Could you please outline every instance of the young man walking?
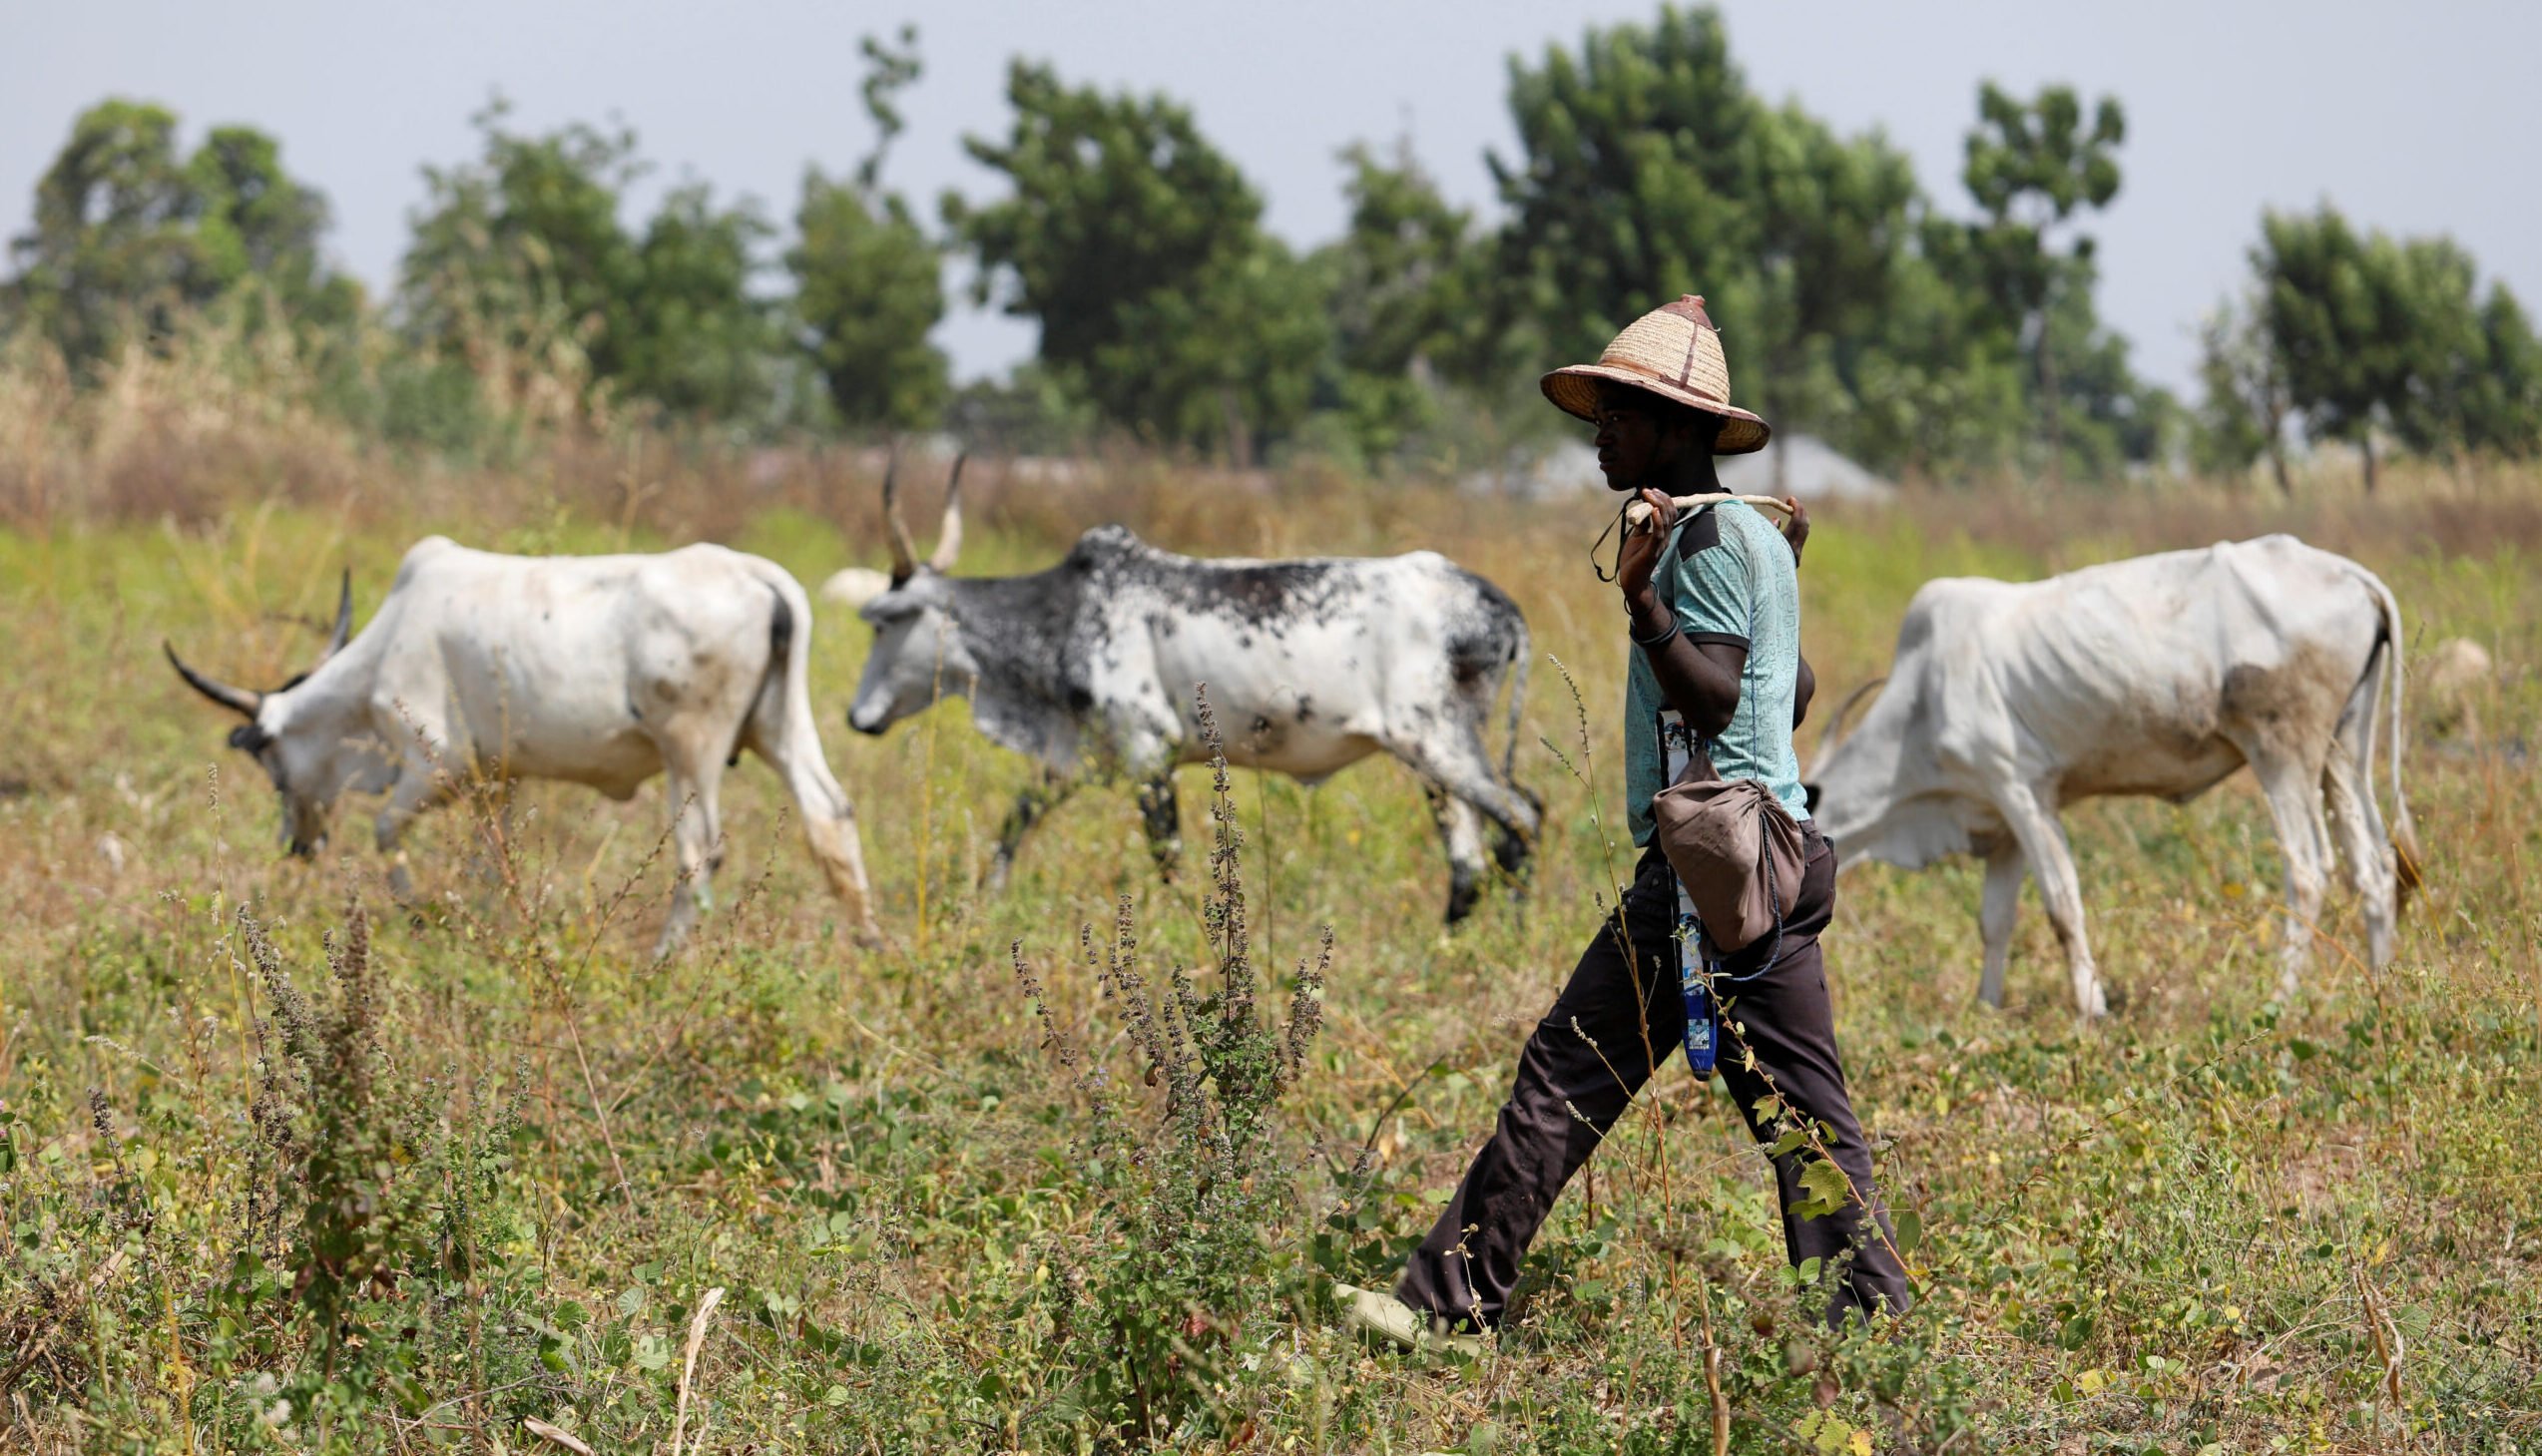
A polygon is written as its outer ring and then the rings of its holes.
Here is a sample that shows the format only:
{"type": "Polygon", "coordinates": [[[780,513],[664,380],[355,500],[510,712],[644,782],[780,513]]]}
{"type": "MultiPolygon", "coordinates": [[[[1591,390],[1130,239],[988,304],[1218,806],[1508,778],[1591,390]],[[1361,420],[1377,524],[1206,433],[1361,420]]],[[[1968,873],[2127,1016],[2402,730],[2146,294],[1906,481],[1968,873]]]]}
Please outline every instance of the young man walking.
{"type": "Polygon", "coordinates": [[[1465,1343],[1454,1331],[1492,1327],[1503,1317],[1525,1251],[1562,1190],[1647,1080],[1683,1048],[1688,1018],[1680,988],[1679,887],[1653,836],[1652,798],[1667,784],[1662,715],[1670,711],[1689,728],[1721,777],[1759,780],[1801,823],[1805,874],[1780,932],[1720,960],[1721,1076],[1757,1138],[1770,1144],[1803,1118],[1852,1190],[1839,1212],[1802,1218],[1801,1172],[1819,1154],[1806,1143],[1774,1159],[1790,1261],[1821,1259],[1831,1324],[1850,1311],[1903,1313],[1911,1299],[1875,1192],[1868,1150],[1846,1093],[1817,942],[1834,909],[1835,854],[1810,823],[1791,735],[1812,688],[1800,657],[1796,572],[1807,524],[1797,512],[1785,535],[1744,503],[1716,504],[1680,518],[1671,497],[1719,492],[1713,457],[1760,449],[1771,431],[1759,416],[1731,405],[1726,357],[1701,299],[1690,295],[1643,316],[1616,338],[1597,363],[1555,370],[1542,383],[1554,404],[1596,424],[1600,464],[1611,490],[1637,493],[1655,512],[1649,529],[1625,536],[1617,571],[1631,644],[1625,731],[1628,820],[1640,858],[1617,912],[1598,927],[1566,987],[1527,1041],[1498,1124],[1400,1277],[1393,1296],[1345,1287],[1337,1291],[1351,1323],[1407,1344],[1465,1343]]]}

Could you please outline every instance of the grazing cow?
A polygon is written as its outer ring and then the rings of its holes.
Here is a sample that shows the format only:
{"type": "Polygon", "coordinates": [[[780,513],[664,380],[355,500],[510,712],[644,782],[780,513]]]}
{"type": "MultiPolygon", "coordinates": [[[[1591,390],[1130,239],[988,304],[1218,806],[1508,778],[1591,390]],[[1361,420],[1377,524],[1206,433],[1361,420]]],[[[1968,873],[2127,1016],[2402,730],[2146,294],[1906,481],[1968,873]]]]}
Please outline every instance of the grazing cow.
{"type": "MultiPolygon", "coordinates": [[[[209,679],[166,650],[190,686],[250,720],[229,740],[258,758],[279,791],[289,852],[308,856],[323,841],[331,803],[345,789],[390,793],[374,824],[378,849],[391,854],[407,821],[457,788],[460,774],[573,780],[623,800],[654,774],[667,772],[680,881],[656,953],[675,950],[710,900],[721,773],[747,746],[776,768],[797,803],[811,849],[863,938],[877,939],[854,812],[824,760],[805,682],[811,609],[798,583],[773,563],[708,544],[659,555],[534,558],[487,554],[432,536],[410,549],[370,625],[352,637],[349,574],[327,651],[314,669],[269,693],[239,689],[209,679]]],[[[407,893],[402,853],[391,884],[407,893]]]]}
{"type": "Polygon", "coordinates": [[[1984,857],[1982,1001],[1997,1006],[2024,869],[2037,874],[2049,918],[2067,953],[2078,1010],[2087,1017],[2105,1013],[2072,856],[2056,816],[2063,805],[2094,794],[2143,794],[2185,801],[2249,763],[2268,802],[2285,857],[2288,910],[2282,949],[2283,991],[2292,994],[2311,947],[2333,848],[2362,903],[2374,967],[2392,958],[2399,894],[2415,878],[2417,846],[2400,782],[2401,621],[2390,591],[2356,563],[2281,535],[2100,565],[2031,584],[1950,578],[1927,583],[1908,606],[1890,675],[1857,731],[1822,749],[1810,778],[1816,822],[1847,860],[1878,859],[1912,869],[1963,850],[1984,857]],[[2374,798],[2372,767],[2381,686],[2389,675],[2395,837],[2387,840],[2374,798]]]}
{"type": "Polygon", "coordinates": [[[959,494],[949,498],[936,554],[922,566],[894,508],[889,474],[884,493],[894,557],[890,588],[861,609],[877,632],[848,721],[872,734],[952,694],[970,698],[975,726],[994,741],[1040,760],[1046,776],[1022,794],[1003,826],[988,882],[1002,884],[1024,833],[1072,788],[1084,768],[1137,780],[1152,853],[1169,876],[1180,846],[1173,769],[1208,756],[1195,720],[1195,691],[1206,684],[1231,763],[1278,771],[1310,784],[1380,749],[1408,764],[1427,788],[1452,869],[1446,919],[1453,924],[1474,907],[1484,866],[1480,817],[1495,826],[1497,861],[1512,874],[1523,868],[1540,820],[1539,804],[1508,781],[1528,666],[1529,634],[1516,605],[1493,585],[1428,552],[1383,559],[1196,560],[1151,548],[1117,525],[1088,530],[1060,565],[1035,575],[993,579],[951,578],[960,540],[959,494]],[[1483,739],[1495,701],[1511,671],[1510,746],[1496,772],[1483,739]]]}

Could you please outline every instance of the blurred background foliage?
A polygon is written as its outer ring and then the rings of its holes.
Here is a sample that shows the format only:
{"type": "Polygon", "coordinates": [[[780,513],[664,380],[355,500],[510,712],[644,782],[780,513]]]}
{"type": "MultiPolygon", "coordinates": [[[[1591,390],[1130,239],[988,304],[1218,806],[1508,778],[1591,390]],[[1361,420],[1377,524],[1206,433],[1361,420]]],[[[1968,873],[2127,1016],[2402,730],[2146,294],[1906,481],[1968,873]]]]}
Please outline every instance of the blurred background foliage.
{"type": "Polygon", "coordinates": [[[2124,195],[2127,118],[2117,98],[1980,86],[1956,194],[1943,195],[1879,132],[1853,135],[1752,90],[1715,11],[1668,6],[1649,23],[1597,27],[1508,65],[1515,151],[1486,157],[1501,206],[1488,218],[1451,205],[1402,144],[1361,143],[1336,159],[1350,219],[1344,235],[1301,254],[1264,228],[1264,196],[1175,98],[1102,90],[1020,58],[1009,69],[1007,129],[964,144],[999,179],[986,196],[914,200],[888,187],[884,162],[924,63],[915,30],[865,42],[863,96],[876,140],[850,176],[806,170],[790,228],[688,179],[639,222],[626,195],[646,167],[634,134],[582,125],[524,135],[499,100],[478,117],[479,156],[424,168],[427,189],[391,295],[375,299],[324,259],[328,207],[262,132],[225,124],[181,156],[176,115],[143,101],[107,100],[75,119],[0,281],[0,330],[20,366],[46,354],[77,388],[95,388],[129,350],[162,351],[210,318],[248,353],[287,349],[307,405],[390,443],[483,459],[535,430],[637,421],[757,443],[945,428],[977,447],[1050,455],[1131,441],[1237,466],[1305,458],[1378,474],[1471,469],[1559,427],[1544,411],[1517,407],[1548,364],[1591,356],[1632,315],[1698,289],[1726,332],[1740,392],[1787,433],[1816,434],[1873,469],[1910,481],[2009,477],[2106,482],[2164,474],[2269,472],[2287,486],[2286,451],[2333,441],[2360,453],[2369,485],[2394,451],[2461,464],[2542,450],[2542,347],[2520,302],[2450,240],[2361,234],[2333,209],[2261,218],[2245,286],[2208,315],[2197,400],[2183,401],[2135,374],[2127,340],[2100,320],[2092,218],[2124,195]],[[956,385],[932,337],[951,284],[1038,327],[1038,354],[1007,378],[956,385]]]}

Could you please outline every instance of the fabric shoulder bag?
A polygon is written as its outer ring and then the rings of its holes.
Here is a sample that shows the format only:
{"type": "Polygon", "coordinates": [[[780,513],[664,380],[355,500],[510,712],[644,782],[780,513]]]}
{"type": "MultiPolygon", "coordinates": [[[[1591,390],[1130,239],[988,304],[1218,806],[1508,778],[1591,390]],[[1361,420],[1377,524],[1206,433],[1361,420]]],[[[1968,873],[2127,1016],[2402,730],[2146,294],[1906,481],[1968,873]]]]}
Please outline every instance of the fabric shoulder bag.
{"type": "Polygon", "coordinates": [[[1716,952],[1733,954],[1777,931],[1795,906],[1804,867],[1800,825],[1763,783],[1750,779],[1722,779],[1700,747],[1690,755],[1685,770],[1653,799],[1655,835],[1716,952]]]}

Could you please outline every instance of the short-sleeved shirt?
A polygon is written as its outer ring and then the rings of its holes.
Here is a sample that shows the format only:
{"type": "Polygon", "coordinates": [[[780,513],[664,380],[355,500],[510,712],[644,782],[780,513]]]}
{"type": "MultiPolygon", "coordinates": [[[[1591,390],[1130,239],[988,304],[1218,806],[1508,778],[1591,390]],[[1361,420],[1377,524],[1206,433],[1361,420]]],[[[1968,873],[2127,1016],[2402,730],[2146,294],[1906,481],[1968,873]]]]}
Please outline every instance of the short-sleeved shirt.
{"type": "MultiPolygon", "coordinates": [[[[1693,643],[1732,643],[1748,650],[1737,711],[1709,751],[1722,777],[1761,780],[1797,820],[1809,817],[1792,738],[1792,712],[1798,677],[1800,616],[1795,563],[1779,529],[1755,508],[1732,500],[1700,511],[1680,521],[1672,548],[1660,562],[1655,584],[1672,597],[1680,629],[1693,643]]],[[[1664,784],[1658,720],[1666,702],[1643,650],[1631,648],[1627,687],[1626,779],[1629,824],[1635,845],[1648,845],[1653,832],[1652,801],[1664,784]]]]}

